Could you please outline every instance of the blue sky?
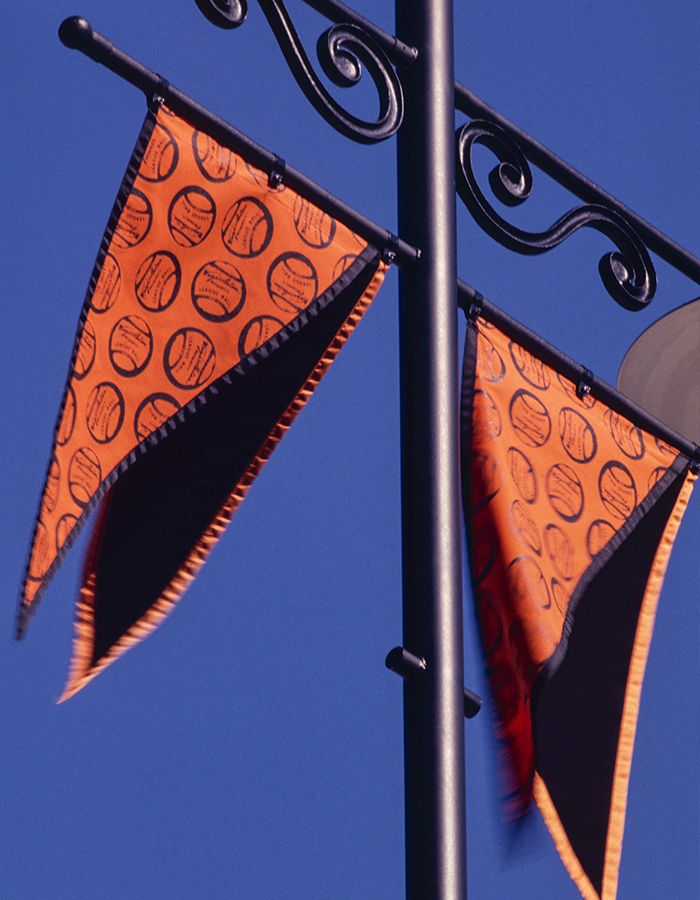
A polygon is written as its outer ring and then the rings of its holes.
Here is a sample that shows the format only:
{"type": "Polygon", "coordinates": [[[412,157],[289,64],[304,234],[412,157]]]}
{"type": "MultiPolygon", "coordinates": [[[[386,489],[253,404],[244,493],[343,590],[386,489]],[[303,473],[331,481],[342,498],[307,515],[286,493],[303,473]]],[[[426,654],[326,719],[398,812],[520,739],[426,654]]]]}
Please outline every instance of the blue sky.
{"type": "MultiPolygon", "coordinates": [[[[68,669],[74,601],[85,538],[71,551],[21,645],[11,640],[16,600],[79,312],[104,228],[144,115],[145,100],[134,88],[57,41],[62,19],[79,13],[119,47],[386,228],[396,230],[394,141],[368,148],[344,140],[315,114],[296,86],[255,2],[242,29],[224,34],[207,23],[192,0],[71,4],[49,1],[5,10],[0,60],[6,121],[1,153],[3,194],[0,337],[3,371],[2,483],[0,509],[5,537],[1,571],[7,638],[1,645],[0,895],[23,900],[246,898],[383,898],[404,896],[401,679],[384,669],[385,654],[401,640],[397,305],[397,272],[390,272],[374,304],[262,474],[196,582],[164,626],[69,701],[56,706],[68,669]]],[[[544,3],[515,8],[504,0],[473,0],[455,10],[456,77],[484,100],[693,253],[699,255],[697,155],[700,138],[700,22],[695,3],[544,3]]],[[[699,697],[697,540],[700,500],[694,496],[675,545],[661,599],[640,710],[618,900],[698,896],[699,697]]],[[[580,232],[543,258],[518,257],[493,243],[459,210],[459,276],[611,384],[632,341],[657,318],[699,295],[698,287],[657,259],[659,293],[648,309],[635,315],[616,306],[598,281],[597,260],[610,245],[600,234],[580,232]]],[[[499,831],[489,713],[466,723],[469,897],[475,900],[574,900],[578,896],[542,827],[517,854],[509,854],[499,831]]],[[[536,171],[533,197],[510,217],[523,227],[543,230],[576,202],[536,171]]],[[[469,593],[465,586],[465,684],[485,692],[469,593]]],[[[311,54],[324,20],[292,0],[289,8],[311,54]]],[[[393,32],[392,4],[362,0],[354,8],[393,32]]],[[[368,88],[340,95],[349,107],[372,96],[368,88]]]]}

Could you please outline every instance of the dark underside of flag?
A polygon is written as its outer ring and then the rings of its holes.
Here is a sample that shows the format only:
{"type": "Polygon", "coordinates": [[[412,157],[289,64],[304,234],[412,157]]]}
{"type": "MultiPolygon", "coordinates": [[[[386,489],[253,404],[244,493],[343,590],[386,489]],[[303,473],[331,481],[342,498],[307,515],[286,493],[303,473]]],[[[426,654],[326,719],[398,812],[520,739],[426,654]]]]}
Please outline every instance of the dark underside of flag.
{"type": "Polygon", "coordinates": [[[595,889],[602,892],[617,752],[629,669],[644,595],[654,557],[684,482],[684,471],[680,472],[627,538],[592,577],[574,609],[573,625],[561,664],[547,680],[547,669],[540,674],[544,677],[533,693],[533,720],[537,771],[542,777],[573,850],[595,889]]]}
{"type": "Polygon", "coordinates": [[[266,356],[260,357],[242,374],[239,366],[230,373],[230,383],[220,379],[214,392],[208,392],[205,404],[122,474],[108,493],[93,542],[93,559],[88,561],[96,573],[94,608],[94,645],[90,667],[94,666],[134,623],[138,622],[177,575],[192,549],[246,473],[271,432],[292,403],[375,274],[378,261],[377,251],[365,251],[364,257],[372,252],[376,258],[327,305],[319,304],[319,312],[266,356]]]}

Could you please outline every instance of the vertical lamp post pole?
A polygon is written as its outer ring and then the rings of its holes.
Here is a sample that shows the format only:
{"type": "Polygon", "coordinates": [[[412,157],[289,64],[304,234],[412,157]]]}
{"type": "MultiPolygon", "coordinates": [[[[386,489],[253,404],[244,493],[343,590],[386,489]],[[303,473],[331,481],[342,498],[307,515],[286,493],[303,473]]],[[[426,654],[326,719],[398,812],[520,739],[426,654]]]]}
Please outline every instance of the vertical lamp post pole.
{"type": "Polygon", "coordinates": [[[398,134],[399,235],[422,251],[421,259],[400,273],[403,613],[404,649],[425,661],[425,668],[404,680],[407,900],[463,900],[466,896],[466,854],[461,536],[458,437],[458,383],[453,14],[452,0],[396,0],[396,37],[419,50],[418,58],[401,76],[406,99],[405,120],[398,134]]]}

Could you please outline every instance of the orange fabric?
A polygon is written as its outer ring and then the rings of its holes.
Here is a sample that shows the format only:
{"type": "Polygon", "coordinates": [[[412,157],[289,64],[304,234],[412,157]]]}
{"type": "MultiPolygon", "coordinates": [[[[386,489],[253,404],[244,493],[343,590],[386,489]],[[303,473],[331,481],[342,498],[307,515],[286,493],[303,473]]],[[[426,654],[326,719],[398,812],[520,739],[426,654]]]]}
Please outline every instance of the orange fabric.
{"type": "MultiPolygon", "coordinates": [[[[77,606],[74,641],[70,673],[59,703],[68,699],[131,647],[142,640],[162,623],[186,590],[220,538],[256,477],[271,454],[313,392],[330,365],[371,302],[383,279],[387,266],[382,263],[369,286],[282,418],[275,426],[249,467],[243,479],[236,484],[225,504],[192,549],[188,558],[166,590],[154,602],[148,612],[127,631],[96,664],[92,664],[95,588],[97,576],[96,552],[91,552],[86,561],[85,572],[77,606]]],[[[99,546],[99,522],[91,547],[99,546]]],[[[109,494],[100,510],[106,513],[109,494]]]]}
{"type": "Polygon", "coordinates": [[[530,705],[533,680],[559,645],[571,595],[594,556],[627,520],[677,454],[672,448],[647,436],[590,396],[579,399],[574,386],[495,328],[480,319],[473,423],[472,498],[480,616],[490,665],[496,668],[496,700],[509,769],[516,766],[509,789],[511,817],[520,815],[530,798],[534,768],[530,705]],[[497,537],[493,522],[501,523],[497,537]]]}
{"type": "Polygon", "coordinates": [[[663,537],[655,556],[641,610],[625,694],[625,700],[620,739],[616,760],[610,824],[606,847],[605,873],[602,900],[615,900],[616,895],[633,747],[636,730],[642,685],[653,629],[657,605],[667,565],[675,538],[697,477],[693,472],[688,472],[683,487],[664,531],[663,537]]]}
{"type": "MultiPolygon", "coordinates": [[[[270,187],[265,174],[161,106],[157,113],[135,176],[113,211],[82,316],[31,549],[20,606],[19,633],[24,629],[37,601],[91,509],[123,468],[176,425],[179,414],[218,379],[291,322],[336,281],[368,245],[360,237],[284,185],[270,187]]],[[[386,269],[382,265],[360,309],[366,308],[386,269]]]]}
{"type": "Polygon", "coordinates": [[[560,856],[585,900],[615,900],[617,889],[631,761],[644,673],[651,640],[656,609],[665,571],[675,537],[697,476],[688,471],[683,488],[665,530],[655,558],[641,610],[626,690],[622,725],[616,760],[609,828],[606,844],[604,880],[601,894],[594,888],[574,852],[543,779],[537,772],[534,779],[534,797],[553,838],[560,856]]]}
{"type": "Polygon", "coordinates": [[[575,593],[585,591],[598,555],[623,530],[646,515],[640,505],[678,457],[678,451],[633,425],[589,394],[577,395],[576,386],[482,318],[478,322],[472,420],[470,532],[474,591],[495,706],[496,728],[502,755],[507,818],[516,819],[526,811],[533,793],[568,870],[586,900],[615,900],[631,758],[641,685],[659,592],[669,553],[695,477],[689,472],[656,552],[642,601],[627,682],[616,761],[606,841],[602,892],[597,891],[576,855],[545,782],[537,771],[531,702],[536,678],[564,646],[572,626],[570,603],[575,593]]]}

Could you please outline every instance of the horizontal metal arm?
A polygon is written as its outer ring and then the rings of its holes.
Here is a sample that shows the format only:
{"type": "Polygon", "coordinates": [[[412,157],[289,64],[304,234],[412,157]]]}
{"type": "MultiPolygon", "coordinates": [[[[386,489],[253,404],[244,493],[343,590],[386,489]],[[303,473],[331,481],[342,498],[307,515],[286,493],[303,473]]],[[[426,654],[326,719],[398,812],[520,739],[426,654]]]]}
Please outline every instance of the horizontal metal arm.
{"type": "Polygon", "coordinates": [[[520,344],[547,364],[551,366],[577,386],[585,385],[585,391],[590,393],[615,411],[623,415],[635,424],[674,447],[690,460],[693,467],[700,465],[700,447],[673,430],[578,363],[572,360],[542,338],[487,300],[469,285],[458,280],[458,305],[471,320],[483,314],[486,320],[497,326],[511,339],[520,344]]]}
{"type": "Polygon", "coordinates": [[[340,24],[350,23],[359,27],[373,38],[376,43],[382,48],[391,62],[398,67],[405,67],[413,62],[417,57],[418,53],[417,49],[408,45],[387,33],[353,10],[337,0],[303,0],[306,4],[324,16],[330,21],[340,24]]]}
{"type": "MultiPolygon", "coordinates": [[[[106,38],[92,29],[83,17],[72,17],[64,21],[59,29],[59,36],[64,46],[79,50],[94,61],[100,63],[145,93],[149,100],[154,96],[161,96],[168,107],[194,125],[205,129],[222,144],[245,155],[252,164],[269,174],[279,170],[279,157],[259,145],[170,84],[161,77],[118,49],[106,38]]],[[[420,257],[420,251],[390,233],[329,193],[291,166],[284,165],[284,184],[301,193],[325,211],[379,249],[387,252],[398,265],[408,265],[420,257]]]]}
{"type": "Polygon", "coordinates": [[[527,159],[569,191],[587,203],[605,205],[619,213],[633,228],[648,248],[696,283],[700,284],[700,259],[673,241],[630,209],[565,162],[525,132],[510,122],[474,95],[463,85],[455,83],[455,101],[457,109],[474,119],[483,119],[497,124],[517,143],[527,159]]]}
{"type": "MultiPolygon", "coordinates": [[[[694,282],[700,284],[700,259],[672,240],[614,197],[478,98],[461,83],[455,81],[455,107],[473,119],[482,119],[498,124],[517,143],[528,160],[566,189],[586,203],[608,206],[625,219],[648,248],[694,282]]],[[[418,50],[397,40],[337,0],[303,0],[307,4],[335,23],[348,22],[362,28],[381,46],[393,64],[400,68],[409,66],[417,57],[418,50]]]]}

